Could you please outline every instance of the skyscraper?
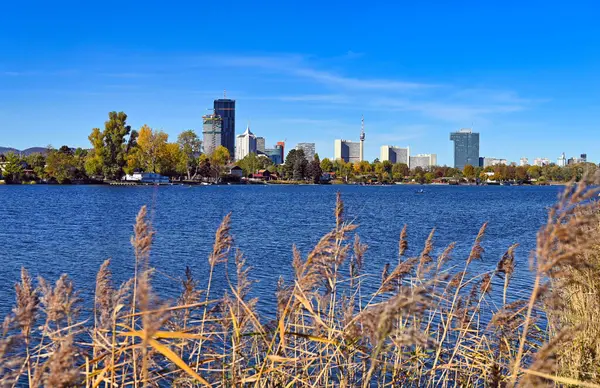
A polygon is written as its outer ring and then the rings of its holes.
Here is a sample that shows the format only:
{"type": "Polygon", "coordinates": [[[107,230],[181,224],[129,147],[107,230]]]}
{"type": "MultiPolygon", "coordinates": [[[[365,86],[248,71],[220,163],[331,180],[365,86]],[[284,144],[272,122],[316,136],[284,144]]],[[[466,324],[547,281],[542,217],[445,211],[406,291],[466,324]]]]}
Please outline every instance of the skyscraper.
{"type": "Polygon", "coordinates": [[[345,162],[349,162],[354,163],[362,161],[360,157],[361,143],[344,140],[340,139],[336,139],[334,143],[334,157],[336,160],[340,159],[345,162]]]}
{"type": "Polygon", "coordinates": [[[236,150],[235,159],[239,161],[249,154],[252,153],[257,153],[257,145],[256,136],[250,131],[249,124],[246,130],[243,134],[237,136],[236,141],[236,150]]]}
{"type": "Polygon", "coordinates": [[[479,133],[475,133],[470,129],[462,129],[457,132],[452,132],[450,135],[450,140],[454,142],[454,167],[461,170],[468,164],[474,166],[479,166],[479,133]]]}
{"type": "Polygon", "coordinates": [[[265,154],[266,142],[264,137],[256,137],[257,147],[257,151],[265,154]]]}
{"type": "Polygon", "coordinates": [[[410,152],[409,147],[404,148],[395,146],[383,145],[380,149],[380,162],[386,161],[390,161],[392,163],[403,163],[409,166],[410,160],[410,152]]]}
{"type": "Polygon", "coordinates": [[[563,152],[559,158],[557,160],[557,166],[561,167],[565,167],[567,164],[567,159],[564,152],[563,152]]]}
{"type": "Polygon", "coordinates": [[[203,145],[205,154],[210,155],[214,152],[217,147],[221,145],[222,137],[222,121],[221,117],[213,113],[214,114],[203,116],[203,145]]]}
{"type": "Polygon", "coordinates": [[[364,125],[364,115],[361,119],[361,126],[360,141],[356,142],[340,139],[336,139],[334,142],[334,158],[353,163],[360,162],[364,160],[364,142],[365,138],[364,125]]]}
{"type": "Polygon", "coordinates": [[[235,100],[223,98],[214,100],[214,112],[222,118],[221,144],[228,149],[231,156],[235,156],[235,100]]]}
{"type": "Polygon", "coordinates": [[[314,160],[315,154],[315,143],[298,143],[296,147],[296,151],[302,149],[304,153],[306,160],[310,162],[314,160]]]}

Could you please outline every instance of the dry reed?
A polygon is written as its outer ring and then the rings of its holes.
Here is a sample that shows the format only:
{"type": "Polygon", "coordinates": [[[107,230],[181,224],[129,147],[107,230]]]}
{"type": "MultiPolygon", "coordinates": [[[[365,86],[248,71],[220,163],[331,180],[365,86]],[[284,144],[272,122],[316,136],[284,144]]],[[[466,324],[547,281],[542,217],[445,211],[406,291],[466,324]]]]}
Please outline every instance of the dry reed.
{"type": "Polygon", "coordinates": [[[278,281],[276,313],[271,321],[257,314],[258,299],[252,297],[252,276],[243,254],[234,248],[228,214],[217,230],[213,247],[208,259],[209,272],[204,289],[188,267],[181,282],[181,295],[171,305],[159,299],[152,289],[151,249],[154,233],[144,206],[137,216],[132,241],[136,264],[132,279],[119,287],[113,286],[110,260],[105,261],[98,271],[91,319],[80,319],[81,300],[68,277],[61,276],[54,286],[40,278],[37,287],[24,269],[16,287],[16,306],[5,322],[0,344],[0,382],[2,386],[25,385],[62,387],[81,385],[88,387],[139,386],[372,387],[407,386],[477,386],[598,384],[600,342],[597,328],[600,294],[600,218],[594,190],[583,183],[569,185],[538,234],[536,251],[532,255],[533,277],[529,298],[519,299],[519,293],[511,292],[511,281],[516,270],[516,245],[510,246],[494,267],[471,275],[473,261],[477,260],[485,267],[484,247],[486,223],[480,229],[465,261],[450,261],[455,244],[437,250],[432,229],[419,255],[408,257],[407,226],[400,231],[397,263],[384,265],[380,277],[365,272],[366,247],[354,232],[358,226],[345,221],[343,201],[338,193],[334,214],[335,224],[306,257],[292,246],[293,279],[278,281]],[[216,266],[222,266],[227,290],[211,291],[216,266]],[[503,280],[503,288],[491,286],[495,276],[503,280]],[[226,270],[230,262],[236,267],[232,273],[226,270]]]}

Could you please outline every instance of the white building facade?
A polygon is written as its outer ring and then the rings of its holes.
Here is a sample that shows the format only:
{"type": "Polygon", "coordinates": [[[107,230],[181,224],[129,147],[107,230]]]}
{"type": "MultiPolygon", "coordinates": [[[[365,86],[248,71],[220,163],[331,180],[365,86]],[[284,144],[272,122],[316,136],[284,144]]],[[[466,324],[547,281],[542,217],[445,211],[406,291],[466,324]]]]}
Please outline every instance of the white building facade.
{"type": "Polygon", "coordinates": [[[389,161],[394,164],[398,163],[410,164],[410,151],[409,147],[401,147],[386,145],[380,147],[380,158],[379,158],[381,162],[385,161],[389,161]]]}
{"type": "Polygon", "coordinates": [[[545,158],[537,158],[535,159],[534,160],[534,165],[537,166],[542,167],[550,164],[550,163],[549,159],[545,158]]]}
{"type": "Polygon", "coordinates": [[[334,156],[335,160],[342,160],[346,162],[354,163],[362,161],[361,156],[361,146],[359,142],[356,142],[339,139],[334,140],[334,156]]]}
{"type": "Polygon", "coordinates": [[[502,159],[490,157],[484,157],[483,160],[483,167],[487,167],[499,165],[506,165],[508,164],[506,159],[502,159]]]}
{"type": "Polygon", "coordinates": [[[243,134],[237,136],[236,139],[235,160],[240,160],[251,153],[257,153],[257,143],[256,136],[250,131],[249,124],[243,134]]]}
{"type": "Polygon", "coordinates": [[[418,154],[414,156],[410,156],[410,161],[409,166],[412,170],[417,167],[420,167],[424,169],[427,169],[433,166],[437,165],[437,154],[418,154]]]}

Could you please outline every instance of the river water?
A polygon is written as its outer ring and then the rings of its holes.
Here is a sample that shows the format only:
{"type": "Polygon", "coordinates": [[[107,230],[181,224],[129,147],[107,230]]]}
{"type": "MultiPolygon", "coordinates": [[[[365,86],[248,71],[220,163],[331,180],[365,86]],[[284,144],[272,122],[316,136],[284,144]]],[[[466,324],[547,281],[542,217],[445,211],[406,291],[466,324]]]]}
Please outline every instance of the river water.
{"type": "MultiPolygon", "coordinates": [[[[436,228],[434,243],[438,252],[451,242],[458,243],[450,265],[463,263],[482,223],[489,222],[485,239],[483,260],[475,263],[470,272],[492,270],[504,251],[513,243],[518,243],[514,285],[516,290],[526,290],[532,278],[528,271],[529,254],[534,247],[536,233],[546,220],[547,208],[555,202],[561,187],[449,186],[422,186],[424,193],[418,194],[419,186],[278,186],[274,185],[230,186],[176,186],[154,187],[73,186],[34,185],[6,186],[0,186],[0,315],[5,315],[12,307],[14,299],[14,284],[18,279],[21,267],[26,267],[32,275],[54,281],[63,273],[69,274],[84,299],[93,295],[96,271],[105,259],[111,258],[115,282],[122,282],[132,276],[134,260],[130,239],[136,215],[142,205],[146,204],[156,233],[150,261],[157,270],[154,280],[155,290],[165,298],[176,298],[180,291],[178,282],[188,265],[204,286],[208,272],[207,258],[212,246],[215,231],[224,216],[230,211],[235,244],[245,255],[256,281],[252,294],[260,298],[259,309],[267,311],[274,305],[276,284],[280,275],[290,280],[293,243],[305,255],[335,223],[333,213],[337,190],[342,193],[348,219],[359,225],[357,232],[369,248],[365,257],[365,271],[378,275],[386,263],[397,263],[398,235],[404,224],[408,225],[409,255],[417,255],[432,228],[436,228]]],[[[222,290],[227,286],[220,268],[215,274],[214,290],[222,290]]]]}

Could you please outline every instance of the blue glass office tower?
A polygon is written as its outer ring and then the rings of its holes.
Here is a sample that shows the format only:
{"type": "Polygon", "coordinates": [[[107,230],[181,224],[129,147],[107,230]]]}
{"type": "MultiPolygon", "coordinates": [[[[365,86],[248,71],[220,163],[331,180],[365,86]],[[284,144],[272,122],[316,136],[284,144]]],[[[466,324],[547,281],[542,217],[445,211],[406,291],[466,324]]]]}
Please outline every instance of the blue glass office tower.
{"type": "Polygon", "coordinates": [[[221,139],[221,145],[227,148],[232,158],[234,157],[235,153],[235,100],[227,99],[218,99],[214,101],[214,110],[216,114],[222,118],[221,139]]]}
{"type": "Polygon", "coordinates": [[[457,132],[452,132],[450,135],[450,140],[454,142],[454,167],[463,171],[464,166],[468,164],[476,167],[480,165],[479,154],[479,133],[474,133],[469,129],[462,129],[457,132]]]}

